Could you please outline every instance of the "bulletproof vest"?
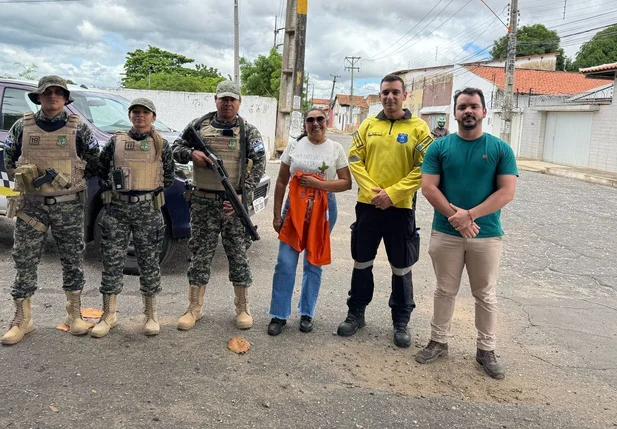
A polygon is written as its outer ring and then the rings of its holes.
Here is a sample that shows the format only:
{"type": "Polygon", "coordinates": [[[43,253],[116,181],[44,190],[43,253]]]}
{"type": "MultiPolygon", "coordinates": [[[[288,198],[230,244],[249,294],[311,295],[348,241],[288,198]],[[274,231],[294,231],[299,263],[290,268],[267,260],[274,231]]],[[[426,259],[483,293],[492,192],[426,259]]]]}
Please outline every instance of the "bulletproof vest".
{"type": "Polygon", "coordinates": [[[43,176],[48,168],[52,168],[70,184],[69,188],[60,187],[52,183],[47,183],[31,191],[26,191],[28,195],[55,196],[73,194],[86,189],[84,174],[86,163],[78,157],[76,147],[76,135],[79,122],[79,116],[71,114],[65,126],[53,132],[47,132],[38,127],[35,120],[34,113],[24,113],[24,125],[22,139],[22,153],[18,160],[17,165],[30,164],[36,165],[39,176],[43,176]]]}
{"type": "Polygon", "coordinates": [[[163,178],[162,153],[156,154],[156,150],[154,146],[154,141],[152,137],[139,141],[133,140],[124,132],[115,132],[115,140],[114,163],[115,168],[121,168],[125,173],[125,177],[128,178],[126,185],[122,190],[123,192],[132,190],[139,191],[152,191],[157,189],[163,187],[163,178]]]}
{"type": "MultiPolygon", "coordinates": [[[[242,169],[241,163],[242,155],[241,150],[240,127],[237,126],[228,130],[224,130],[213,127],[210,119],[205,119],[200,127],[199,132],[202,138],[208,147],[217,157],[223,161],[223,165],[228,173],[230,182],[239,193],[241,190],[241,175],[242,169]],[[223,136],[223,130],[227,133],[233,132],[233,136],[223,136]]],[[[194,184],[197,188],[214,191],[224,191],[224,188],[215,175],[214,171],[209,168],[194,166],[193,171],[193,176],[194,184]]]]}

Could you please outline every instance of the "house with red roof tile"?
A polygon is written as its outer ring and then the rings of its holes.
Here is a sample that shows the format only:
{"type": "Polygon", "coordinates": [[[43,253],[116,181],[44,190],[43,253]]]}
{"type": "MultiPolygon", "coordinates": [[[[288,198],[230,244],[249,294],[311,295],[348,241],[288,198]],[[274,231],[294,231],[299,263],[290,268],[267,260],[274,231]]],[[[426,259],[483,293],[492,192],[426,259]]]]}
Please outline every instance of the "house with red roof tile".
{"type": "Polygon", "coordinates": [[[370,95],[366,97],[354,95],[352,100],[350,95],[342,94],[337,94],[333,102],[333,107],[330,113],[329,123],[329,127],[332,128],[343,131],[353,131],[357,129],[362,121],[367,117],[369,109],[368,100],[375,96],[370,95]],[[350,110],[353,106],[353,113],[350,121],[350,110]]]}
{"type": "Polygon", "coordinates": [[[584,76],[586,81],[581,81],[578,76],[571,84],[578,89],[584,89],[597,84],[597,86],[570,97],[565,97],[557,102],[547,97],[541,102],[534,103],[522,112],[522,132],[519,156],[555,163],[617,173],[617,102],[614,89],[617,82],[617,62],[581,69],[579,76],[584,76]]]}

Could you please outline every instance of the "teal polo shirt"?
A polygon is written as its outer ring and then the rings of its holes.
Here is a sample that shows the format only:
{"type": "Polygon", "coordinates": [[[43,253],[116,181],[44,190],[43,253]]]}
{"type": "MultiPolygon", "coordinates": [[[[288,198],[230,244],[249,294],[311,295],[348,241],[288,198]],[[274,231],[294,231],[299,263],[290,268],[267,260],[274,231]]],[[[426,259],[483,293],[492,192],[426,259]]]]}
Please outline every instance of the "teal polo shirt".
{"type": "MultiPolygon", "coordinates": [[[[439,188],[449,202],[463,209],[470,209],[480,204],[496,191],[496,175],[519,175],[514,154],[510,146],[504,141],[485,132],[480,138],[473,140],[464,140],[454,133],[441,138],[432,143],[425,154],[422,166],[422,173],[440,176],[439,188]]],[[[480,228],[477,238],[486,238],[502,236],[503,232],[500,220],[500,209],[494,213],[474,220],[480,228]]],[[[447,218],[435,209],[432,228],[437,231],[451,235],[461,236],[449,223],[447,218]]]]}

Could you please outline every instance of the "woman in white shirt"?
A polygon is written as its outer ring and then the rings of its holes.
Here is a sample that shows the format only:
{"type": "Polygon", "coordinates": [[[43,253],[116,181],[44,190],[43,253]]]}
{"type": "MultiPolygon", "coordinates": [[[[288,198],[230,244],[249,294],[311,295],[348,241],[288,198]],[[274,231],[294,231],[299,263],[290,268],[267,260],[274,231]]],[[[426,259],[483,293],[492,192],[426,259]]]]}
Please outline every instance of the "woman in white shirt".
{"type": "MultiPolygon", "coordinates": [[[[337,216],[337,207],[334,193],[349,190],[351,186],[351,176],[348,166],[347,156],[341,144],[325,137],[327,121],[325,112],[318,108],[313,108],[304,113],[304,134],[296,141],[289,144],[281,156],[280,168],[275,187],[273,227],[278,234],[281,230],[289,204],[288,199],[283,210],[283,200],[290,178],[298,172],[320,176],[323,180],[308,176],[299,177],[299,185],[323,190],[328,192],[328,213],[331,231],[334,226],[337,216]]],[[[291,305],[299,253],[287,243],[280,241],[278,257],[273,279],[271,305],[269,313],[272,319],[268,327],[268,335],[277,335],[281,333],[288,317],[291,315],[291,305]]],[[[321,283],[322,267],[313,265],[307,260],[305,251],[301,294],[298,309],[301,317],[300,330],[304,332],[312,332],[314,312],[321,283]]]]}

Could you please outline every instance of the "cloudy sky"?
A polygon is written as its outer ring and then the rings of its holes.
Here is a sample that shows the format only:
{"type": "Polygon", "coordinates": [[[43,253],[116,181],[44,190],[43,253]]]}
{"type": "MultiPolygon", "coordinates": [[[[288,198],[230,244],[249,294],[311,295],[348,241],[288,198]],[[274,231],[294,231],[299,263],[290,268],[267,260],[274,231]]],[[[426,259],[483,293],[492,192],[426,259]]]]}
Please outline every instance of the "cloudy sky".
{"type": "MultiPolygon", "coordinates": [[[[233,75],[233,0],[48,0],[0,0],[0,74],[18,75],[23,65],[36,64],[36,76],[54,73],[88,86],[107,87],[118,86],[127,52],[152,45],[194,58],[196,62],[217,68],[225,75],[233,75]]],[[[458,0],[309,0],[305,68],[314,86],[315,97],[329,97],[332,83],[331,74],[339,75],[336,93],[349,93],[350,73],[344,68],[346,55],[360,57],[360,72],[355,74],[354,93],[365,95],[373,93],[381,76],[395,70],[485,59],[494,40],[506,34],[507,12],[509,0],[483,0],[458,0]],[[493,15],[489,7],[499,16],[493,15]]],[[[590,39],[597,30],[588,30],[617,23],[617,3],[613,0],[519,0],[520,25],[541,23],[558,32],[567,55],[574,56],[582,43],[590,39]]],[[[274,17],[283,15],[287,0],[240,0],[240,54],[250,59],[268,53],[274,42],[274,17]]],[[[277,41],[283,43],[282,30],[277,41]]]]}

